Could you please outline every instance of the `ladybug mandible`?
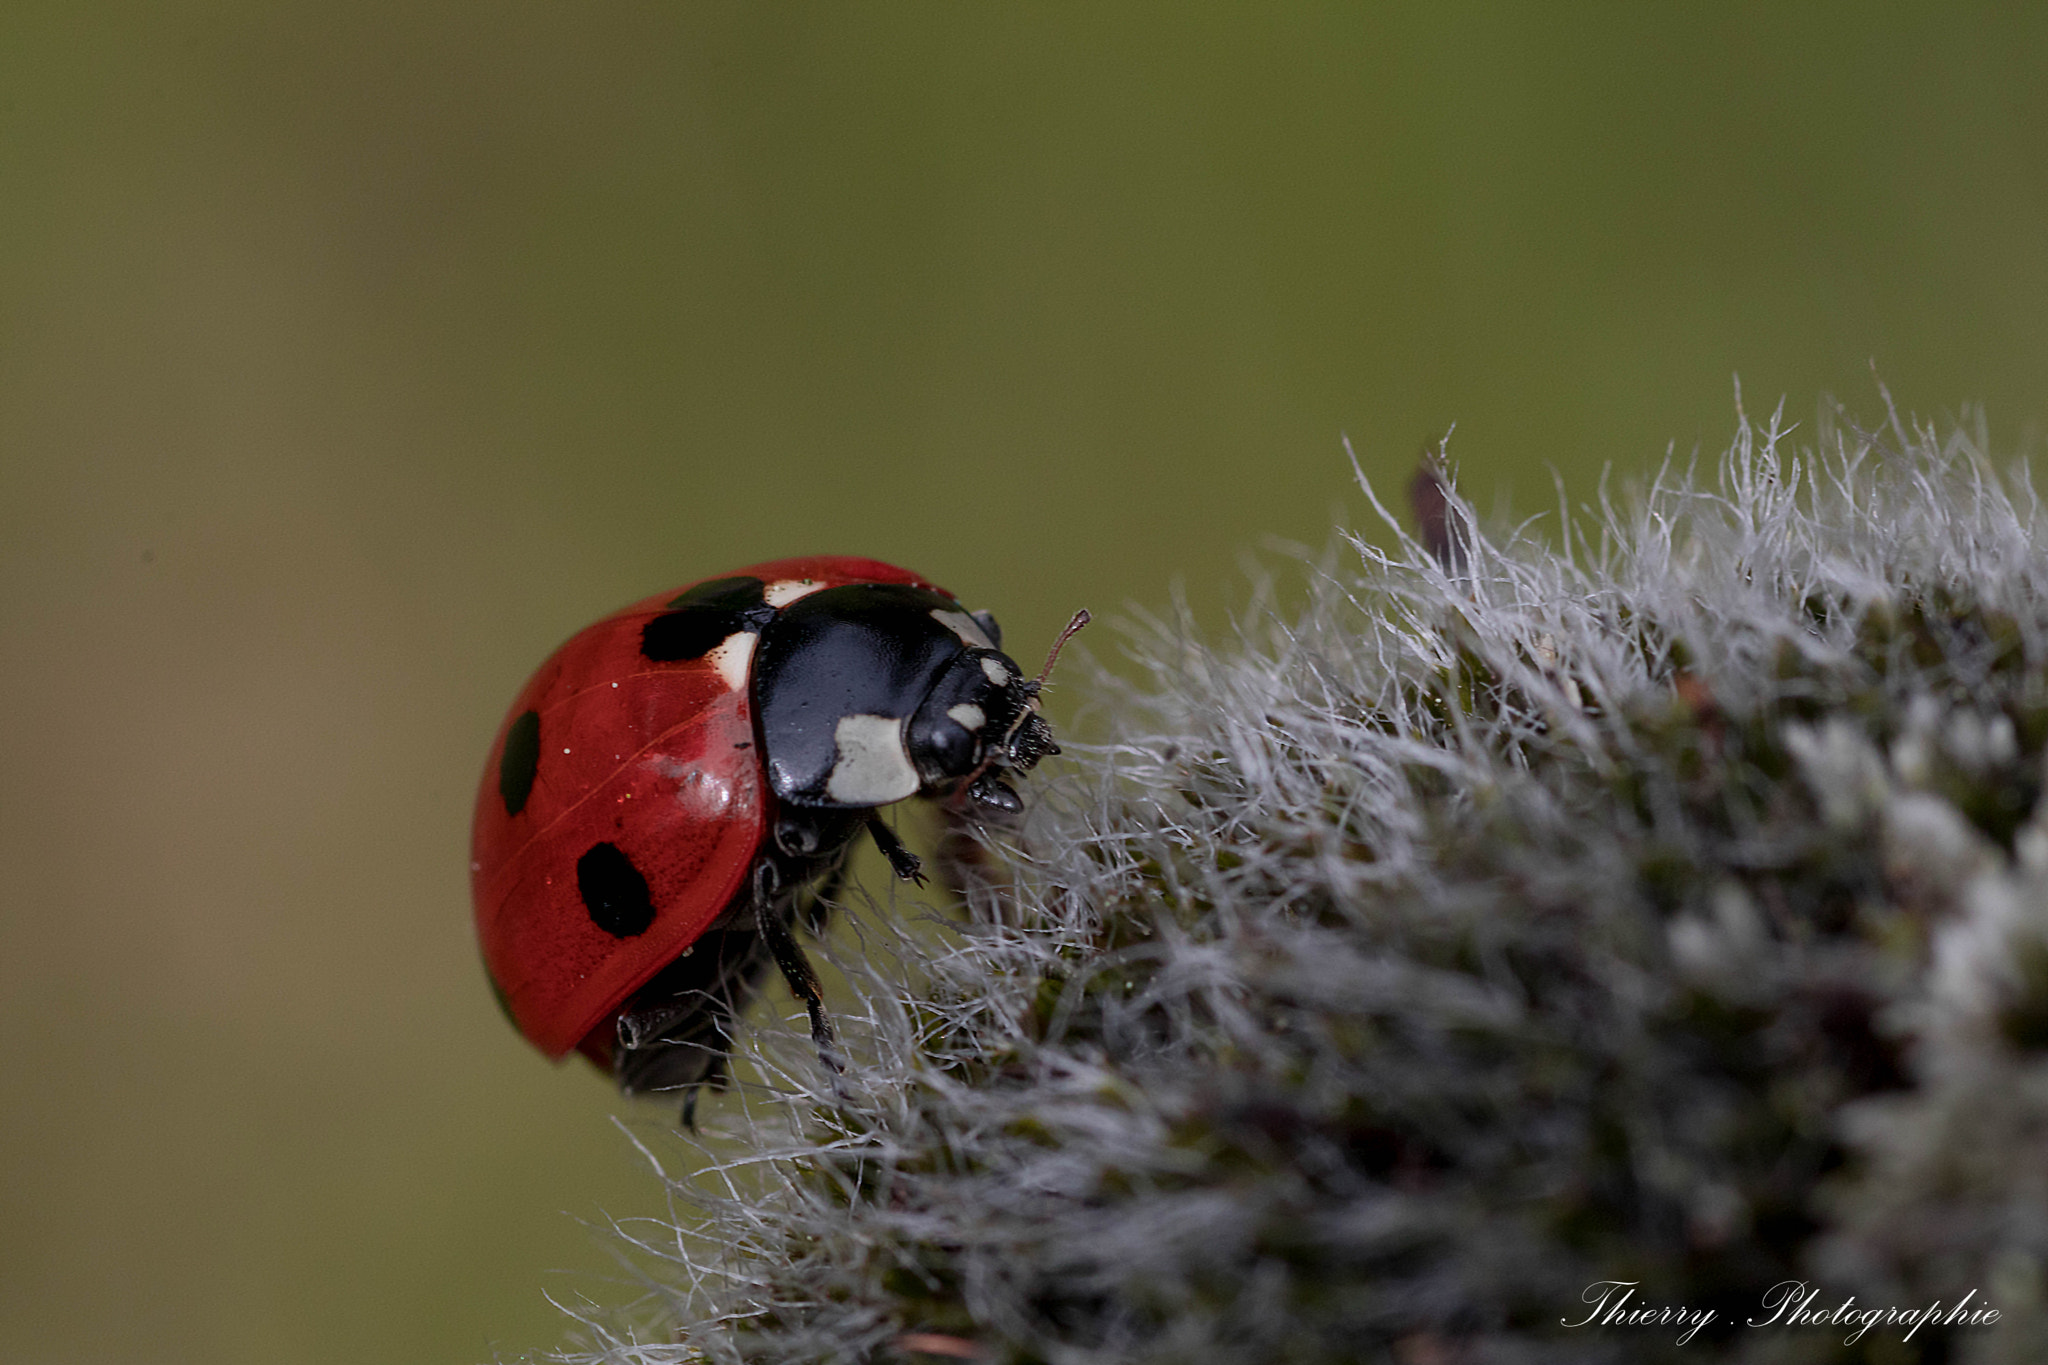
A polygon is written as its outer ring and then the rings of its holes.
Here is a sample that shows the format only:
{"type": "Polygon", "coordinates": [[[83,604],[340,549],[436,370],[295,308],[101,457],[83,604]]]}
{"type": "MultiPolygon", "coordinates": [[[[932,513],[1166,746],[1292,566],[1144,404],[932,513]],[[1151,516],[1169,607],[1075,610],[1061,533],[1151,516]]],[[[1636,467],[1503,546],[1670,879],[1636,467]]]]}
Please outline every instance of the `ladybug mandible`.
{"type": "Polygon", "coordinates": [[[951,593],[907,570],[855,557],[807,557],[765,563],[643,600],[588,627],[558,649],[518,694],[492,748],[474,810],[471,871],[476,924],[489,981],[516,1028],[551,1059],[579,1050],[629,1091],[683,1089],[688,1123],[699,1086],[721,1083],[734,1022],[771,960],[806,1007],[821,1058],[837,1069],[817,981],[791,930],[800,910],[814,924],[837,889],[851,843],[866,829],[899,877],[922,882],[918,861],[877,816],[875,808],[918,794],[1008,813],[1022,806],[1004,778],[1059,750],[1037,704],[1040,685],[1003,652],[993,616],[964,610],[951,593]]]}

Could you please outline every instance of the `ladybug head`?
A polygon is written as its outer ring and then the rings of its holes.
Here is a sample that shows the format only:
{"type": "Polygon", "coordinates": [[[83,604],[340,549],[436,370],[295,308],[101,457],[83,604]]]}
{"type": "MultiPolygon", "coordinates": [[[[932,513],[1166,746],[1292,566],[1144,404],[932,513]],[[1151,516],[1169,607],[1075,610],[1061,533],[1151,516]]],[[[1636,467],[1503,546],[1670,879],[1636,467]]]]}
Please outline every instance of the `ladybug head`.
{"type": "Polygon", "coordinates": [[[998,775],[1003,770],[1027,771],[1043,757],[1059,752],[1050,728],[1036,710],[1040,681],[1025,677],[1016,662],[996,649],[970,648],[957,655],[942,672],[911,719],[907,736],[909,753],[927,790],[966,786],[967,795],[979,805],[1013,812],[1022,810],[1021,800],[998,775]]]}

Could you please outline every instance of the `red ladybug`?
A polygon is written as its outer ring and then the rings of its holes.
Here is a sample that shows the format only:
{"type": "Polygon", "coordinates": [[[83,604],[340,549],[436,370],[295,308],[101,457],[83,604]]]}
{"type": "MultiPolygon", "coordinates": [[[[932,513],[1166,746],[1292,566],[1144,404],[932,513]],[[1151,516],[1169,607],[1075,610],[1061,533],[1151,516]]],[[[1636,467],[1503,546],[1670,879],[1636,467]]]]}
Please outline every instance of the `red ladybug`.
{"type": "Polygon", "coordinates": [[[952,797],[1000,812],[1022,809],[1002,774],[1025,771],[1058,748],[1036,705],[1040,686],[1001,651],[997,623],[911,571],[856,557],[810,557],[764,563],[639,602],[583,630],[556,651],[520,692],[493,746],[475,806],[471,870],[476,923],[488,976],[507,1015],[532,1044],[554,1059],[578,1049],[628,1089],[683,1088],[686,1121],[698,1086],[721,1082],[733,1023],[771,959],[806,1006],[822,1056],[836,1067],[815,977],[790,931],[802,890],[813,920],[836,889],[850,843],[866,828],[900,877],[921,880],[917,861],[876,816],[875,808],[916,794],[952,797]]]}

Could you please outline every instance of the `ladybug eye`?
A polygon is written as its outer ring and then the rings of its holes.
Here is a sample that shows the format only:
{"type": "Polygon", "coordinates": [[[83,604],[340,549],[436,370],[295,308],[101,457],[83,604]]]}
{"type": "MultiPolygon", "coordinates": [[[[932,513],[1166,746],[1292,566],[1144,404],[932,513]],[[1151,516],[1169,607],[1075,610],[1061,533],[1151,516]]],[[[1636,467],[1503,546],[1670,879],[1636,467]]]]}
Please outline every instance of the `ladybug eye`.
{"type": "Polygon", "coordinates": [[[1001,741],[1000,732],[1016,709],[995,679],[998,670],[1005,680],[1014,680],[1014,674],[993,652],[976,650],[961,654],[941,675],[913,717],[908,732],[909,748],[925,782],[936,784],[967,776],[982,764],[990,743],[1001,741]]]}
{"type": "Polygon", "coordinates": [[[922,713],[913,723],[909,735],[909,746],[923,778],[928,781],[959,777],[972,770],[979,761],[981,752],[979,726],[969,727],[954,712],[972,712],[978,715],[980,708],[964,703],[935,718],[922,713]]]}

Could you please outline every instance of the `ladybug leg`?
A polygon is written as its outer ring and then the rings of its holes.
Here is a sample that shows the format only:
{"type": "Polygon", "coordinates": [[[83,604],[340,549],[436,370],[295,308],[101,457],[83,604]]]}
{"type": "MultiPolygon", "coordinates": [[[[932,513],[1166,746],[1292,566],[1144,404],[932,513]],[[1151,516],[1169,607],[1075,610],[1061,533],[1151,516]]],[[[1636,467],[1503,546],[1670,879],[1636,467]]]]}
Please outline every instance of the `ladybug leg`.
{"type": "Polygon", "coordinates": [[[909,881],[921,887],[926,884],[926,878],[921,870],[921,860],[909,851],[894,832],[876,814],[870,813],[866,821],[867,830],[899,879],[909,881]]]}
{"type": "Polygon", "coordinates": [[[728,1086],[727,1068],[736,1018],[755,991],[770,956],[753,929],[733,926],[708,930],[692,948],[644,987],[618,1019],[613,1057],[615,1076],[623,1092],[682,1091],[684,1127],[693,1129],[696,1104],[703,1089],[722,1090],[728,1086]]]}
{"type": "Polygon", "coordinates": [[[755,914],[758,931],[794,995],[803,1002],[810,1020],[812,1040],[818,1049],[821,1062],[836,1075],[844,1073],[844,1066],[837,1057],[836,1039],[822,1000],[822,991],[817,976],[795,939],[788,920],[772,895],[773,872],[764,863],[757,873],[755,914]]]}
{"type": "Polygon", "coordinates": [[[984,773],[972,781],[967,788],[967,794],[978,806],[1012,815],[1019,814],[1023,811],[1023,802],[1013,788],[989,773],[984,773]]]}

